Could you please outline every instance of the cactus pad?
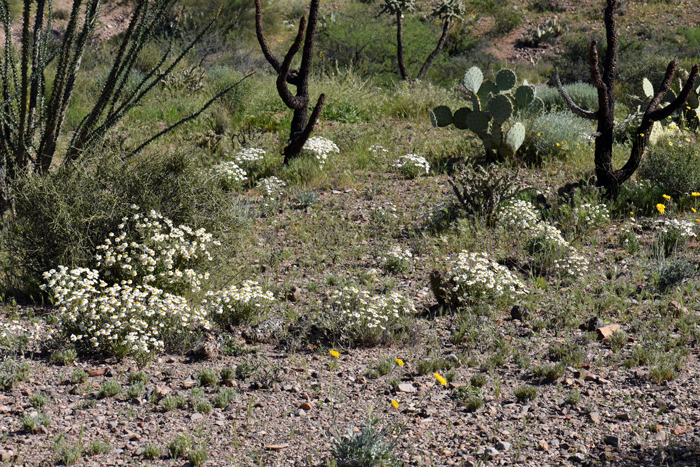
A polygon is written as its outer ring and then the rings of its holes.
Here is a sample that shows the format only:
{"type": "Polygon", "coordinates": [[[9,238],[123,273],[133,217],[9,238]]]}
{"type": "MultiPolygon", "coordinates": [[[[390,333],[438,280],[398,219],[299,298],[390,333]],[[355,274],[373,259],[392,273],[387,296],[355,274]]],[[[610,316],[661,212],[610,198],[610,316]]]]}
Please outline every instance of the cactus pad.
{"type": "Polygon", "coordinates": [[[468,129],[479,135],[482,135],[488,132],[489,122],[489,118],[484,112],[478,111],[473,111],[467,114],[465,119],[468,129]]]}
{"type": "Polygon", "coordinates": [[[523,124],[517,121],[510,129],[507,133],[505,137],[505,141],[508,147],[515,153],[522,144],[524,140],[525,136],[525,128],[523,124]]]}
{"type": "Polygon", "coordinates": [[[541,98],[537,97],[534,97],[534,98],[527,108],[527,112],[531,114],[536,114],[540,113],[544,111],[545,107],[544,103],[541,98]]]}
{"type": "Polygon", "coordinates": [[[493,142],[496,146],[501,145],[501,144],[503,137],[501,126],[497,124],[493,124],[492,126],[491,133],[491,138],[493,142]]]}
{"type": "Polygon", "coordinates": [[[669,89],[662,100],[662,104],[667,103],[665,104],[669,104],[671,103],[676,99],[676,95],[674,91],[670,89],[669,89]]]}
{"type": "Polygon", "coordinates": [[[453,117],[453,123],[455,127],[459,129],[464,130],[468,129],[467,120],[467,116],[473,111],[470,109],[466,107],[458,109],[454,114],[453,117]]]}
{"type": "Polygon", "coordinates": [[[489,80],[485,80],[482,84],[478,93],[477,94],[481,103],[482,103],[482,109],[484,103],[488,102],[490,93],[491,94],[495,95],[499,94],[499,90],[495,83],[489,80]]]}
{"type": "Polygon", "coordinates": [[[433,127],[445,127],[453,123],[453,118],[451,110],[446,106],[438,106],[430,112],[430,117],[433,127]]]}
{"type": "Polygon", "coordinates": [[[498,95],[488,101],[488,109],[490,116],[494,119],[496,123],[501,124],[510,118],[513,114],[513,106],[509,98],[504,95],[498,95]]]}
{"type": "Polygon", "coordinates": [[[642,86],[644,94],[646,98],[652,98],[654,95],[654,89],[652,84],[647,78],[643,78],[642,82],[642,86]]]}
{"type": "Polygon", "coordinates": [[[513,89],[516,83],[517,79],[516,75],[514,71],[506,68],[499,71],[496,76],[496,84],[500,92],[507,92],[513,89]]]}
{"type": "Polygon", "coordinates": [[[470,91],[475,94],[478,93],[483,81],[483,73],[478,67],[474,66],[467,71],[464,76],[463,81],[463,85],[470,91]]]}
{"type": "Polygon", "coordinates": [[[477,111],[478,111],[482,110],[479,98],[476,94],[471,94],[470,98],[472,103],[472,110],[477,111]]]}
{"type": "Polygon", "coordinates": [[[518,109],[522,110],[527,108],[534,98],[534,90],[531,86],[527,86],[523,85],[518,87],[515,92],[515,98],[517,105],[518,109]]]}
{"type": "Polygon", "coordinates": [[[692,109],[698,109],[699,106],[700,108],[700,101],[699,97],[698,92],[692,90],[689,94],[687,101],[687,106],[691,108],[692,109]]]}

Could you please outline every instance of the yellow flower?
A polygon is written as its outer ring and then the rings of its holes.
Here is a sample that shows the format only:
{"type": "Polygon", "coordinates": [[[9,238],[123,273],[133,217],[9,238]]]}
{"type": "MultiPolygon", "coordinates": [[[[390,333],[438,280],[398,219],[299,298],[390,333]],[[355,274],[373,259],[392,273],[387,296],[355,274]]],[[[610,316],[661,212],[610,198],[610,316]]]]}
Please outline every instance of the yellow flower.
{"type": "Polygon", "coordinates": [[[662,197],[668,200],[669,200],[672,198],[668,195],[664,195],[666,194],[662,195],[662,197]]]}
{"type": "Polygon", "coordinates": [[[537,136],[540,136],[540,132],[539,133],[538,131],[537,136]]]}
{"type": "Polygon", "coordinates": [[[700,219],[695,219],[695,223],[696,222],[700,223],[700,219]]]}
{"type": "Polygon", "coordinates": [[[434,373],[434,376],[437,380],[439,382],[444,386],[448,385],[447,384],[447,382],[445,378],[443,377],[438,373],[434,373]]]}
{"type": "Polygon", "coordinates": [[[691,211],[695,213],[697,212],[696,209],[691,207],[691,211]]]}
{"type": "Polygon", "coordinates": [[[691,195],[694,197],[700,196],[700,193],[696,192],[692,192],[691,195]]]}
{"type": "Polygon", "coordinates": [[[399,358],[395,358],[395,363],[396,361],[397,365],[402,366],[400,367],[404,366],[404,362],[400,359],[399,358]]]}
{"type": "Polygon", "coordinates": [[[639,137],[640,135],[640,137],[644,137],[644,133],[640,133],[639,137]]]}
{"type": "Polygon", "coordinates": [[[560,145],[560,143],[556,143],[556,146],[559,147],[560,145]]]}
{"type": "Polygon", "coordinates": [[[664,214],[665,210],[665,205],[661,204],[657,204],[656,207],[658,211],[662,214],[664,214]]]}
{"type": "Polygon", "coordinates": [[[395,400],[392,400],[391,403],[394,408],[398,408],[399,407],[399,403],[395,400]]]}
{"type": "Polygon", "coordinates": [[[329,352],[332,357],[337,358],[340,356],[339,352],[338,352],[334,350],[330,350],[329,352]]]}

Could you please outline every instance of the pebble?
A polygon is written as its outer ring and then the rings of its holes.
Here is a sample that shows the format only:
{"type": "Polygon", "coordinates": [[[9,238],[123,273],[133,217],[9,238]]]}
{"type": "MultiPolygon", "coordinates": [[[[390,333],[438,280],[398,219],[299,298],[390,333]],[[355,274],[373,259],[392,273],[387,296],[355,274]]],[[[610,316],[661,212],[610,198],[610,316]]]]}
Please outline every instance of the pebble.
{"type": "Polygon", "coordinates": [[[192,421],[198,421],[203,419],[204,418],[202,414],[200,413],[196,413],[192,414],[191,417],[190,417],[192,421]]]}
{"type": "Polygon", "coordinates": [[[400,392],[409,393],[415,393],[417,390],[412,384],[408,383],[402,383],[398,385],[398,389],[400,392]]]}

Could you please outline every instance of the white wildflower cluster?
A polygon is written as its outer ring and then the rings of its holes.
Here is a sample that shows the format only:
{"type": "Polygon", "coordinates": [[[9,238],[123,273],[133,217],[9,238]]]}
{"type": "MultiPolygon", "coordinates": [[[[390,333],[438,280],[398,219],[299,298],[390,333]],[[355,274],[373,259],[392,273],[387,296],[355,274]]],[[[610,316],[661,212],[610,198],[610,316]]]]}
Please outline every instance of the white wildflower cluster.
{"type": "Polygon", "coordinates": [[[696,237],[694,224],[688,221],[680,219],[659,219],[655,221],[655,226],[658,233],[676,236],[683,239],[688,240],[692,237],[696,237]]]}
{"type": "Polygon", "coordinates": [[[246,181],[248,175],[246,171],[241,168],[236,162],[230,161],[226,162],[222,162],[213,166],[211,170],[212,175],[227,189],[233,189],[240,186],[244,182],[246,181]]]}
{"type": "Polygon", "coordinates": [[[607,225],[610,221],[610,214],[607,206],[603,204],[593,205],[587,203],[582,205],[579,207],[574,209],[573,214],[578,221],[578,225],[587,229],[593,229],[607,225]]]}
{"type": "Polygon", "coordinates": [[[464,303],[469,303],[477,300],[501,298],[513,298],[518,295],[527,294],[527,290],[522,281],[505,267],[494,261],[490,260],[487,253],[471,253],[463,250],[455,259],[447,258],[449,265],[447,273],[447,279],[455,284],[450,292],[455,295],[457,299],[464,303]]]}
{"type": "Polygon", "coordinates": [[[246,172],[253,172],[259,170],[261,161],[264,161],[265,150],[257,148],[244,148],[233,156],[233,161],[246,172]]]}
{"type": "Polygon", "coordinates": [[[286,183],[280,179],[274,176],[272,176],[260,180],[257,186],[264,191],[267,196],[272,199],[276,199],[279,195],[283,194],[286,186],[286,183]]]}
{"type": "Polygon", "coordinates": [[[119,234],[110,233],[104,244],[98,247],[97,269],[79,268],[71,270],[63,266],[45,272],[43,290],[49,293],[58,309],[56,329],[79,345],[88,345],[116,356],[132,355],[150,358],[163,348],[165,335],[176,336],[180,333],[186,333],[197,327],[209,328],[205,310],[191,306],[181,294],[200,290],[201,281],[208,278],[208,273],[199,274],[192,268],[202,259],[212,260],[208,247],[218,243],[203,229],[195,230],[185,225],[175,227],[172,221],[152,210],[146,217],[138,213],[122,219],[119,234]]]}
{"type": "Polygon", "coordinates": [[[319,161],[322,168],[331,152],[339,153],[340,151],[337,145],[331,140],[321,137],[310,137],[304,145],[303,149],[314,154],[319,161]]]}
{"type": "Polygon", "coordinates": [[[414,178],[420,176],[420,175],[429,173],[430,169],[430,164],[424,157],[413,154],[405,154],[407,155],[400,156],[397,162],[393,165],[405,178],[414,178]]]}
{"type": "Polygon", "coordinates": [[[274,295],[269,291],[265,292],[255,281],[244,281],[241,287],[231,286],[219,291],[208,291],[201,304],[212,321],[216,322],[222,329],[227,329],[232,325],[236,325],[250,321],[254,317],[265,313],[267,304],[275,300],[274,295]]]}
{"type": "Polygon", "coordinates": [[[49,328],[43,327],[37,322],[31,323],[23,323],[16,319],[9,321],[5,321],[0,317],[0,355],[4,352],[8,352],[12,353],[25,350],[29,343],[42,341],[53,336],[53,329],[49,328]]]}
{"type": "Polygon", "coordinates": [[[333,293],[330,307],[344,327],[346,331],[351,332],[356,340],[369,341],[379,338],[383,332],[403,316],[415,312],[415,306],[411,300],[396,292],[392,292],[388,295],[372,295],[368,291],[358,289],[354,287],[345,287],[341,290],[333,293]]]}
{"type": "Polygon", "coordinates": [[[553,264],[553,271],[561,277],[572,279],[574,279],[583,275],[587,272],[589,265],[589,260],[581,254],[574,251],[571,254],[564,258],[555,260],[553,264]]]}
{"type": "Polygon", "coordinates": [[[384,269],[390,272],[403,273],[410,269],[412,260],[412,254],[408,249],[404,250],[399,246],[394,246],[387,251],[385,256],[381,258],[384,269]]]}
{"type": "MultiPolygon", "coordinates": [[[[527,245],[532,249],[531,254],[548,254],[560,256],[553,261],[553,271],[568,276],[572,277],[571,271],[581,275],[587,270],[588,261],[581,257],[576,251],[563,237],[557,228],[539,219],[536,209],[531,203],[520,200],[510,200],[503,204],[498,213],[498,222],[510,231],[527,241],[527,245]]],[[[591,206],[587,211],[581,210],[585,220],[588,214],[591,218],[591,222],[600,222],[606,214],[609,222],[609,214],[596,206],[591,206]]]]}
{"type": "Polygon", "coordinates": [[[368,148],[369,152],[373,153],[373,155],[377,156],[382,153],[388,153],[389,151],[382,146],[380,145],[373,145],[368,148]]]}

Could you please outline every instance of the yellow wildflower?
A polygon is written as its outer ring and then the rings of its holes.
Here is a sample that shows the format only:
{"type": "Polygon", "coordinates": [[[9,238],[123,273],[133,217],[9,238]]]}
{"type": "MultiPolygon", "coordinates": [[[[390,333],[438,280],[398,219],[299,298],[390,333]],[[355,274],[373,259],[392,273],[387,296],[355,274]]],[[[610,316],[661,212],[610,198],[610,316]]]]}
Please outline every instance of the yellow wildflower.
{"type": "Polygon", "coordinates": [[[330,350],[329,352],[332,357],[337,358],[340,356],[339,352],[338,352],[334,350],[330,350]]]}
{"type": "Polygon", "coordinates": [[[665,212],[665,205],[661,204],[657,204],[656,207],[658,211],[662,214],[666,213],[665,212]]]}
{"type": "Polygon", "coordinates": [[[698,212],[697,211],[696,209],[691,207],[691,211],[694,213],[698,212]]]}
{"type": "Polygon", "coordinates": [[[398,408],[399,407],[399,403],[395,400],[392,400],[391,403],[394,408],[398,408]]]}
{"type": "Polygon", "coordinates": [[[662,195],[662,197],[668,200],[672,199],[671,198],[671,196],[667,195],[663,194],[665,195],[662,195]]]}
{"type": "Polygon", "coordinates": [[[445,378],[443,377],[438,373],[434,373],[434,376],[437,380],[439,382],[444,386],[448,385],[447,384],[447,382],[445,378]]]}
{"type": "Polygon", "coordinates": [[[700,196],[700,193],[696,192],[692,192],[691,195],[694,197],[700,196]]]}
{"type": "Polygon", "coordinates": [[[400,367],[404,366],[404,362],[400,359],[399,358],[395,358],[395,363],[396,361],[397,365],[402,366],[400,367]]]}

